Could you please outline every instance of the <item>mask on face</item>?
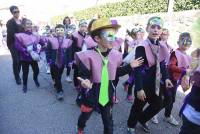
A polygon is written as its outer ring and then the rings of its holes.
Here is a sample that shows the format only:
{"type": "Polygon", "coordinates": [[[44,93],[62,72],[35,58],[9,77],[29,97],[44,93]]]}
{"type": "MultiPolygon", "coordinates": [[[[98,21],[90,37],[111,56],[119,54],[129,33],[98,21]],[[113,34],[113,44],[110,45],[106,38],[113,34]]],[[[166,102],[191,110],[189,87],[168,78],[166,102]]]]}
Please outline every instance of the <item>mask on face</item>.
{"type": "Polygon", "coordinates": [[[180,45],[187,46],[191,46],[192,42],[193,41],[189,38],[182,38],[179,42],[180,45]]]}
{"type": "Polygon", "coordinates": [[[101,33],[101,37],[103,37],[106,41],[110,42],[114,42],[116,40],[115,33],[116,32],[110,31],[102,31],[101,33]]]}
{"type": "Polygon", "coordinates": [[[64,29],[62,28],[56,28],[56,34],[59,36],[61,34],[65,35],[64,34],[64,29]]]}

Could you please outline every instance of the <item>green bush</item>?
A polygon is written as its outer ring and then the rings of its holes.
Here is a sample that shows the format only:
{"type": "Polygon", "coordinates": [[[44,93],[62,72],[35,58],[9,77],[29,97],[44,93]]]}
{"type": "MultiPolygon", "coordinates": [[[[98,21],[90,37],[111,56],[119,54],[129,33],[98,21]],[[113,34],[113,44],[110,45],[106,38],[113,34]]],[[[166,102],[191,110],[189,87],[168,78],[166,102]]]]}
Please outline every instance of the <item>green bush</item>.
{"type": "MultiPolygon", "coordinates": [[[[166,12],[167,10],[168,0],[127,0],[123,2],[111,3],[109,3],[105,5],[98,6],[82,10],[75,12],[75,17],[78,19],[88,19],[92,18],[95,14],[99,14],[102,17],[110,17],[123,16],[127,16],[135,14],[143,14],[161,12],[166,12]]],[[[174,11],[178,11],[196,9],[200,9],[200,0],[175,0],[174,7],[174,11]]]]}

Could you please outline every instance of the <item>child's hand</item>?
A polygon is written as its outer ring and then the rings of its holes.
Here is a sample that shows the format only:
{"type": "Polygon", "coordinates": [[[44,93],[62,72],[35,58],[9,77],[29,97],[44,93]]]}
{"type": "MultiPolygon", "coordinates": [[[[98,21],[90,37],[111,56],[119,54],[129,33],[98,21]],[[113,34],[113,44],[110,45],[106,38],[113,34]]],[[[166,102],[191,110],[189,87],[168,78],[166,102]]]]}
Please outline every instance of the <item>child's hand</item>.
{"type": "Polygon", "coordinates": [[[170,81],[172,80],[167,79],[165,80],[166,88],[172,88],[173,86],[172,82],[170,81]]]}
{"type": "Polygon", "coordinates": [[[143,57],[139,57],[139,58],[132,60],[130,64],[132,68],[135,68],[141,66],[144,61],[145,60],[141,58],[143,57]]]}
{"type": "Polygon", "coordinates": [[[145,101],[146,99],[146,95],[143,89],[139,91],[137,91],[137,98],[142,101],[145,101]]]}
{"type": "Polygon", "coordinates": [[[81,77],[77,77],[77,78],[81,83],[81,85],[83,88],[90,89],[92,88],[92,82],[91,84],[90,80],[86,79],[82,79],[81,77]]]}

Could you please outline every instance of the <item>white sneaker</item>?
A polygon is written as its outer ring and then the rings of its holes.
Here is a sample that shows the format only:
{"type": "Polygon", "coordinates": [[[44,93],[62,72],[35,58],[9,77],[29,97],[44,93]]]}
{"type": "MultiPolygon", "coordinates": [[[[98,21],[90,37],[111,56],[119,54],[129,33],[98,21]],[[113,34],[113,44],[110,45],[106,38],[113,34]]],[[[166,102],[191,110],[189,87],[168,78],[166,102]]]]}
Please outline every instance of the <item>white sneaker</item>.
{"type": "Polygon", "coordinates": [[[178,126],[179,124],[177,120],[171,115],[170,117],[165,117],[164,120],[169,123],[173,125],[178,126]]]}
{"type": "Polygon", "coordinates": [[[72,82],[72,78],[71,80],[70,76],[67,76],[65,80],[68,82],[72,82]]]}
{"type": "Polygon", "coordinates": [[[48,66],[46,66],[46,74],[50,74],[50,67],[48,66]]]}
{"type": "Polygon", "coordinates": [[[158,121],[157,115],[156,115],[151,119],[152,123],[156,124],[160,123],[158,121]]]}

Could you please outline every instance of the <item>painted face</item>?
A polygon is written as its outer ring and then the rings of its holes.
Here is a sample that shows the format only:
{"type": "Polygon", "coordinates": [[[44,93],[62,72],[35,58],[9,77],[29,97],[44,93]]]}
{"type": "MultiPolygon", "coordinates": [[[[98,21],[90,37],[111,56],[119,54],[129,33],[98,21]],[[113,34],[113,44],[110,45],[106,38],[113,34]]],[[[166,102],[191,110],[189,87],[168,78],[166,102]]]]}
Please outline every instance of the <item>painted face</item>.
{"type": "Polygon", "coordinates": [[[64,36],[64,32],[65,32],[64,28],[56,28],[55,31],[58,37],[59,36],[64,36]]]}
{"type": "Polygon", "coordinates": [[[87,31],[87,24],[85,22],[83,25],[82,23],[79,27],[79,31],[82,33],[86,33],[87,31]]]}
{"type": "Polygon", "coordinates": [[[192,45],[192,41],[190,37],[182,37],[181,40],[180,38],[178,43],[180,48],[184,50],[184,51],[188,50],[191,46],[192,45]]]}
{"type": "Polygon", "coordinates": [[[29,20],[27,20],[24,25],[25,26],[23,26],[25,31],[32,31],[32,22],[29,20]]]}
{"type": "Polygon", "coordinates": [[[111,28],[109,29],[105,29],[102,31],[101,31],[100,35],[101,39],[100,37],[100,43],[98,44],[100,44],[105,48],[112,48],[113,47],[113,43],[116,39],[115,34],[116,34],[116,30],[111,28]]]}
{"type": "Polygon", "coordinates": [[[106,41],[110,43],[114,42],[116,39],[115,35],[116,33],[114,30],[110,29],[105,29],[107,30],[103,30],[101,33],[101,37],[106,41]]]}
{"type": "Polygon", "coordinates": [[[147,29],[147,30],[149,34],[148,36],[153,39],[157,40],[160,36],[162,32],[162,29],[160,25],[149,25],[147,29]]]}

